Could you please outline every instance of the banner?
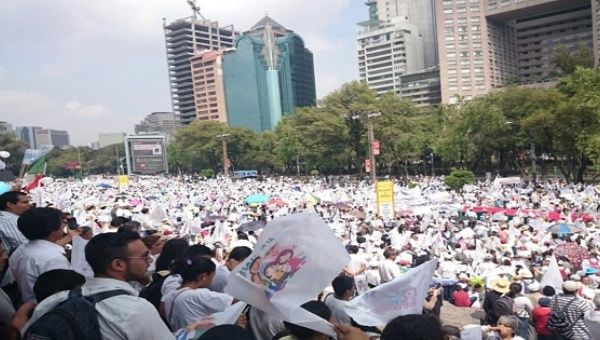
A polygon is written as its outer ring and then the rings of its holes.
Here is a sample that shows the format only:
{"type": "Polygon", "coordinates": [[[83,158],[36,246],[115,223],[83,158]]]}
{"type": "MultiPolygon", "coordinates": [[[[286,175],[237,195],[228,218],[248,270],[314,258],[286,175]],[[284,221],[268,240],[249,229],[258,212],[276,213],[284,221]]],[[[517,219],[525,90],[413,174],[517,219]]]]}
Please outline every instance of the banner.
{"type": "Polygon", "coordinates": [[[395,219],[394,200],[394,186],[392,181],[381,181],[376,183],[376,188],[377,204],[378,214],[385,220],[391,220],[395,219]]]}
{"type": "Polygon", "coordinates": [[[128,176],[126,175],[119,175],[118,178],[118,186],[119,190],[123,191],[128,189],[128,176]]]}
{"type": "Polygon", "coordinates": [[[301,308],[300,305],[315,298],[341,271],[350,262],[350,257],[341,243],[327,224],[315,214],[303,213],[277,218],[267,223],[251,255],[231,272],[224,292],[273,316],[331,336],[335,336],[335,330],[329,322],[301,308]]]}
{"type": "Polygon", "coordinates": [[[397,316],[411,314],[421,314],[425,299],[430,285],[432,281],[434,271],[437,265],[437,260],[433,259],[417,267],[398,277],[392,281],[376,287],[357,297],[350,301],[345,307],[346,313],[355,321],[360,325],[369,326],[381,326],[386,324],[397,316]]]}
{"type": "Polygon", "coordinates": [[[378,140],[374,140],[372,143],[372,154],[376,156],[380,154],[380,144],[378,140]]]}

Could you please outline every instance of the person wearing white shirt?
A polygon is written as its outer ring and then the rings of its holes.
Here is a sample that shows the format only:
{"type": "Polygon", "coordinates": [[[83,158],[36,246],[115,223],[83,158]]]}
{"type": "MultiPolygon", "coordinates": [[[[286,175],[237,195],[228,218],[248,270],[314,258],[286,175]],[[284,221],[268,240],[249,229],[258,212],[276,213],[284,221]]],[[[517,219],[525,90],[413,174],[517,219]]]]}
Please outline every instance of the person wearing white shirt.
{"type": "Polygon", "coordinates": [[[353,298],[355,290],[354,279],[347,276],[342,275],[335,278],[331,283],[335,293],[327,295],[323,301],[330,309],[333,316],[338,323],[351,325],[351,318],[345,311],[346,304],[353,298]]]}
{"type": "Polygon", "coordinates": [[[65,254],[65,249],[56,243],[63,238],[63,227],[62,214],[59,210],[52,208],[33,208],[26,211],[19,217],[18,224],[19,230],[29,240],[17,248],[9,259],[9,265],[10,271],[16,281],[21,293],[22,302],[35,302],[35,297],[33,291],[33,287],[38,276],[47,271],[54,269],[71,269],[71,266],[65,254]]]}
{"type": "Polygon", "coordinates": [[[396,264],[395,260],[397,256],[397,252],[394,248],[389,248],[384,251],[384,255],[385,259],[381,261],[379,270],[382,284],[393,280],[401,275],[401,272],[398,265],[396,264]]]}
{"type": "MultiPolygon", "coordinates": [[[[91,239],[85,249],[86,259],[94,271],[95,277],[86,281],[82,288],[83,296],[119,289],[124,290],[128,294],[118,295],[102,300],[95,305],[102,339],[120,340],[137,339],[152,340],[175,339],[174,335],[166,326],[153,305],[145,299],[139,297],[137,292],[127,281],[142,281],[146,279],[147,271],[151,257],[147,248],[140,239],[138,234],[128,231],[117,233],[107,233],[98,235],[91,239]]],[[[30,325],[57,305],[67,299],[69,291],[65,291],[53,295],[47,298],[37,306],[31,318],[22,331],[24,333],[30,325]]]]}
{"type": "Polygon", "coordinates": [[[164,297],[165,316],[172,329],[176,330],[187,326],[195,322],[206,318],[215,313],[224,311],[233,301],[233,297],[226,294],[211,291],[207,288],[215,275],[216,267],[214,263],[209,259],[204,257],[198,257],[193,259],[181,259],[176,261],[173,266],[175,272],[181,276],[182,280],[181,287],[164,297]]]}

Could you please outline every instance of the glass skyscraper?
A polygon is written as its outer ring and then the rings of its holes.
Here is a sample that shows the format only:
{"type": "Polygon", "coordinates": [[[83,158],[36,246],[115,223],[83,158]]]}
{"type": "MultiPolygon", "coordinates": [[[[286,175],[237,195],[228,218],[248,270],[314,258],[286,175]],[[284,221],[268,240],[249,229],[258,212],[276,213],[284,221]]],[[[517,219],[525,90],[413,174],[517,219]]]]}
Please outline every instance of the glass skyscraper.
{"type": "Polygon", "coordinates": [[[293,114],[296,107],[315,105],[316,101],[313,55],[305,46],[301,37],[266,16],[236,40],[235,50],[224,54],[223,59],[223,74],[227,111],[228,125],[249,128],[257,132],[273,129],[284,115],[293,114]]]}

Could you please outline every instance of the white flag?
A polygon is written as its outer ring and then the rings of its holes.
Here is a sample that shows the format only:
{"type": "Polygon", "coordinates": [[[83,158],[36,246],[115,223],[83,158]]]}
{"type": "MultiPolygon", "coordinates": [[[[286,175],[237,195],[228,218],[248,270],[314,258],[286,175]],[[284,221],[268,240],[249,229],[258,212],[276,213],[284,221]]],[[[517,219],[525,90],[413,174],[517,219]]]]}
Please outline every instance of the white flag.
{"type": "Polygon", "coordinates": [[[267,223],[252,254],[247,258],[231,273],[224,291],[228,294],[278,318],[306,327],[331,336],[335,336],[335,330],[329,322],[301,308],[301,304],[314,299],[342,270],[350,260],[346,250],[330,228],[316,214],[302,213],[277,218],[267,223]]]}
{"type": "Polygon", "coordinates": [[[552,286],[556,290],[557,294],[562,293],[562,289],[563,279],[559,269],[559,267],[555,256],[551,256],[550,263],[540,282],[540,287],[542,288],[546,286],[552,286]]]}
{"type": "Polygon", "coordinates": [[[345,307],[346,313],[355,321],[360,325],[369,326],[381,326],[386,324],[397,316],[411,314],[421,314],[424,302],[438,261],[434,259],[423,264],[398,277],[392,281],[379,286],[351,300],[345,307]]]}

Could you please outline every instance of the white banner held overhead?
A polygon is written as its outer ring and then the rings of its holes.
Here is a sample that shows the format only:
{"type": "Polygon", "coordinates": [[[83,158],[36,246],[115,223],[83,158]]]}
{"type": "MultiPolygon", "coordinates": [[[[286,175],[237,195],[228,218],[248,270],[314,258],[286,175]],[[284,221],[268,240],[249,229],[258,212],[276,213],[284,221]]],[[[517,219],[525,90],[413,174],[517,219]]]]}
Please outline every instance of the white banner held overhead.
{"type": "Polygon", "coordinates": [[[437,260],[430,260],[389,282],[372,289],[350,301],[345,308],[347,314],[360,325],[369,326],[381,326],[386,324],[397,316],[411,314],[421,314],[425,299],[437,264],[437,260]]]}
{"type": "Polygon", "coordinates": [[[300,305],[315,298],[341,271],[350,260],[346,250],[330,228],[315,214],[302,213],[280,217],[267,223],[252,254],[241,263],[231,274],[224,291],[228,294],[274,316],[334,337],[336,331],[329,322],[301,308],[300,305]]]}

